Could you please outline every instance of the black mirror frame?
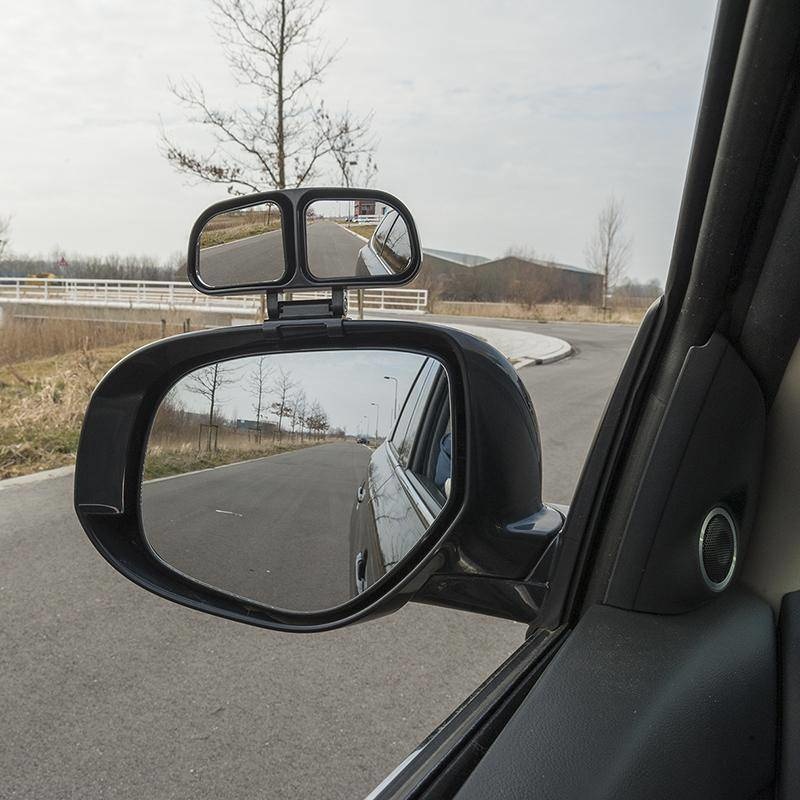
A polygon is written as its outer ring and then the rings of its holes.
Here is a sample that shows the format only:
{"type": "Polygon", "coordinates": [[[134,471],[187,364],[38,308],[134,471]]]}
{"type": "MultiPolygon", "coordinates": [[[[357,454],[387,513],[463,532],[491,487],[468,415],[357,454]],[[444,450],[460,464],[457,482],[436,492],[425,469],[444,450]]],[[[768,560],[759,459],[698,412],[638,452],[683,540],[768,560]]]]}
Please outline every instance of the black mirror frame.
{"type": "Polygon", "coordinates": [[[402,285],[411,281],[418,273],[422,263],[422,250],[414,219],[407,207],[396,197],[381,191],[366,188],[324,188],[292,189],[266,192],[232,198],[215,204],[205,209],[195,222],[190,233],[187,256],[187,274],[192,287],[205,294],[212,295],[299,291],[315,291],[326,288],[351,288],[402,285]],[[351,199],[355,197],[374,199],[392,207],[401,214],[408,228],[412,256],[409,268],[400,275],[373,276],[367,277],[317,278],[311,272],[307,263],[306,232],[306,212],[310,204],[317,200],[351,199]],[[207,222],[214,216],[229,211],[246,208],[266,202],[276,203],[282,214],[282,232],[286,269],[281,278],[273,281],[212,287],[204,283],[199,273],[200,235],[207,222]]]}
{"type": "Polygon", "coordinates": [[[80,438],[75,476],[75,510],[89,538],[108,562],[133,582],[173,602],[230,619],[281,631],[318,632],[389,613],[412,599],[532,622],[542,604],[553,559],[563,518],[541,503],[541,461],[538,428],[530,399],[513,368],[502,355],[481,340],[453,329],[420,323],[337,320],[295,320],[184,334],[150,344],[128,355],[104,377],[91,398],[80,438]],[[153,554],[143,536],[140,517],[141,478],[150,425],[163,396],[179,377],[210,362],[250,355],[334,349],[406,350],[433,356],[443,364],[448,374],[454,431],[452,493],[441,514],[402,562],[368,590],[334,609],[318,612],[281,611],[239,599],[194,581],[170,569],[153,554]],[[497,436],[498,419],[505,435],[497,436]]]}

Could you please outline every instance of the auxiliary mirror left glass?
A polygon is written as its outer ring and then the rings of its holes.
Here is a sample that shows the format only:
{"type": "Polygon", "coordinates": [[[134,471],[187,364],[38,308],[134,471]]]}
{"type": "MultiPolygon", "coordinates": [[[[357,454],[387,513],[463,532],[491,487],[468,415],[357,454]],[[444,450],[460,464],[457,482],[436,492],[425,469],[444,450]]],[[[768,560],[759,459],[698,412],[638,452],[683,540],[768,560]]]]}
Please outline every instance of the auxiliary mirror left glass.
{"type": "Polygon", "coordinates": [[[274,203],[266,202],[247,207],[222,212],[215,215],[206,222],[200,234],[197,269],[198,276],[205,285],[212,288],[233,287],[281,280],[287,270],[282,231],[282,220],[280,208],[274,203]]]}
{"type": "Polygon", "coordinates": [[[261,605],[292,611],[319,611],[336,607],[368,588],[401,562],[441,512],[450,493],[452,447],[449,384],[444,365],[430,356],[394,350],[357,350],[256,355],[213,363],[183,376],[162,400],[151,427],[141,490],[141,515],[144,535],[153,552],[170,568],[206,585],[261,605]]]}

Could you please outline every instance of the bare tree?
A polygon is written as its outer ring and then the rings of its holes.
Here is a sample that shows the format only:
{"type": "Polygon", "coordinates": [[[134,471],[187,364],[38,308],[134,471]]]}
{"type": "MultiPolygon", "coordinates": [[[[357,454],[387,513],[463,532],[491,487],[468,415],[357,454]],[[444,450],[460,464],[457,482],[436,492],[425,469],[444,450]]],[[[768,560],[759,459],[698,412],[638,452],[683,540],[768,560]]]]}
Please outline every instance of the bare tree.
{"type": "Polygon", "coordinates": [[[252,409],[256,416],[256,442],[261,443],[262,433],[261,425],[264,414],[266,412],[265,395],[268,390],[268,382],[271,374],[271,370],[267,364],[268,358],[267,356],[258,357],[254,366],[247,378],[246,387],[249,392],[254,398],[252,409]]]}
{"type": "Polygon", "coordinates": [[[195,371],[187,377],[186,390],[191,393],[199,395],[209,401],[207,450],[211,450],[212,438],[212,430],[214,426],[215,413],[221,404],[220,397],[221,390],[226,386],[236,382],[235,369],[229,366],[216,362],[214,364],[195,371]]]}
{"type": "Polygon", "coordinates": [[[630,256],[631,240],[626,237],[624,230],[624,215],[622,203],[611,195],[598,216],[595,231],[585,250],[585,257],[590,267],[603,275],[601,306],[605,314],[607,307],[607,301],[609,290],[620,283],[625,276],[630,256]]]}
{"type": "Polygon", "coordinates": [[[282,420],[290,414],[290,397],[296,384],[292,377],[291,371],[279,366],[278,373],[273,382],[272,389],[277,398],[271,405],[272,413],[278,418],[276,432],[276,434],[279,444],[282,438],[282,420]]]}
{"type": "Polygon", "coordinates": [[[329,419],[327,413],[316,399],[312,404],[309,412],[307,416],[307,426],[317,440],[323,437],[330,426],[329,419]]]}
{"type": "Polygon", "coordinates": [[[6,253],[8,249],[10,241],[10,235],[11,219],[9,215],[4,217],[0,217],[0,259],[2,259],[6,253]]]}
{"type": "Polygon", "coordinates": [[[301,441],[302,441],[304,418],[306,402],[305,391],[299,390],[291,397],[290,404],[292,416],[291,427],[292,438],[295,438],[296,431],[299,427],[301,441]]]}
{"type": "Polygon", "coordinates": [[[227,185],[229,194],[304,185],[329,161],[345,181],[360,164],[374,166],[375,143],[370,132],[372,116],[356,117],[348,110],[329,114],[322,101],[312,99],[311,90],[322,82],[323,74],[336,56],[319,43],[314,30],[325,6],[321,0],[212,0],[214,11],[212,22],[238,84],[252,87],[257,97],[254,103],[228,110],[215,107],[197,81],[170,82],[170,91],[191,113],[191,120],[210,130],[217,144],[209,153],[197,153],[176,143],[162,130],[162,152],[177,171],[214,183],[227,185]]]}
{"type": "Polygon", "coordinates": [[[299,390],[294,396],[292,402],[295,418],[293,421],[293,431],[296,424],[299,433],[301,443],[304,439],[306,424],[307,399],[304,390],[299,390]]]}
{"type": "Polygon", "coordinates": [[[347,187],[358,186],[368,188],[378,170],[374,157],[375,142],[368,135],[373,113],[355,123],[349,109],[339,114],[330,115],[322,104],[316,117],[319,127],[329,147],[343,186],[347,187]]]}

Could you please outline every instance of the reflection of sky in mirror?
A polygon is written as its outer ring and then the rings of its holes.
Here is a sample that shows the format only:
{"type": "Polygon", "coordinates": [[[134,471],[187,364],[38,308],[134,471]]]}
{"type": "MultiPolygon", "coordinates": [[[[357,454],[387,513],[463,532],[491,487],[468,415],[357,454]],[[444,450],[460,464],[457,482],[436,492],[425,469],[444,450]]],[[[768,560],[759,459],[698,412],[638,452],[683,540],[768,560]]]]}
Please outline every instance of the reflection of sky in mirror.
{"type": "MultiPolygon", "coordinates": [[[[387,436],[393,422],[395,390],[395,381],[383,378],[389,375],[397,379],[397,414],[401,411],[403,402],[424,360],[424,356],[407,352],[375,350],[341,352],[331,351],[266,355],[264,364],[270,370],[266,385],[268,389],[266,399],[267,405],[278,398],[272,386],[273,380],[278,377],[281,368],[288,373],[295,384],[293,392],[304,391],[309,405],[317,399],[328,415],[332,428],[344,427],[346,434],[366,433],[374,437],[377,417],[379,437],[387,436]]],[[[235,378],[235,383],[221,387],[217,407],[226,418],[253,419],[256,398],[248,385],[248,376],[255,368],[259,357],[246,357],[225,362],[230,376],[235,378]]],[[[208,411],[208,400],[187,390],[187,378],[183,378],[175,387],[173,395],[188,411],[203,413],[208,411]]]]}

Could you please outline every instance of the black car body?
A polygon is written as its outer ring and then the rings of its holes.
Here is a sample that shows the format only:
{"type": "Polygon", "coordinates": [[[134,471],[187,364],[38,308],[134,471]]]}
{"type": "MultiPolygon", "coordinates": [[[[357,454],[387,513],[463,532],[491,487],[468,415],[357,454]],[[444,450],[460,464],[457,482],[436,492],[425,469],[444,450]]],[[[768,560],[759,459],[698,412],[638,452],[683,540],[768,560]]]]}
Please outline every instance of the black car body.
{"type": "Polygon", "coordinates": [[[351,517],[350,544],[354,594],[359,593],[378,580],[407,553],[429,528],[446,500],[451,467],[450,405],[446,374],[440,363],[428,357],[423,363],[404,402],[390,437],[377,447],[370,460],[364,481],[358,490],[351,517]]]}
{"type": "Polygon", "coordinates": [[[360,276],[383,276],[401,273],[407,266],[412,254],[409,232],[401,215],[393,209],[384,216],[367,243],[359,252],[356,274],[360,276]]]}

